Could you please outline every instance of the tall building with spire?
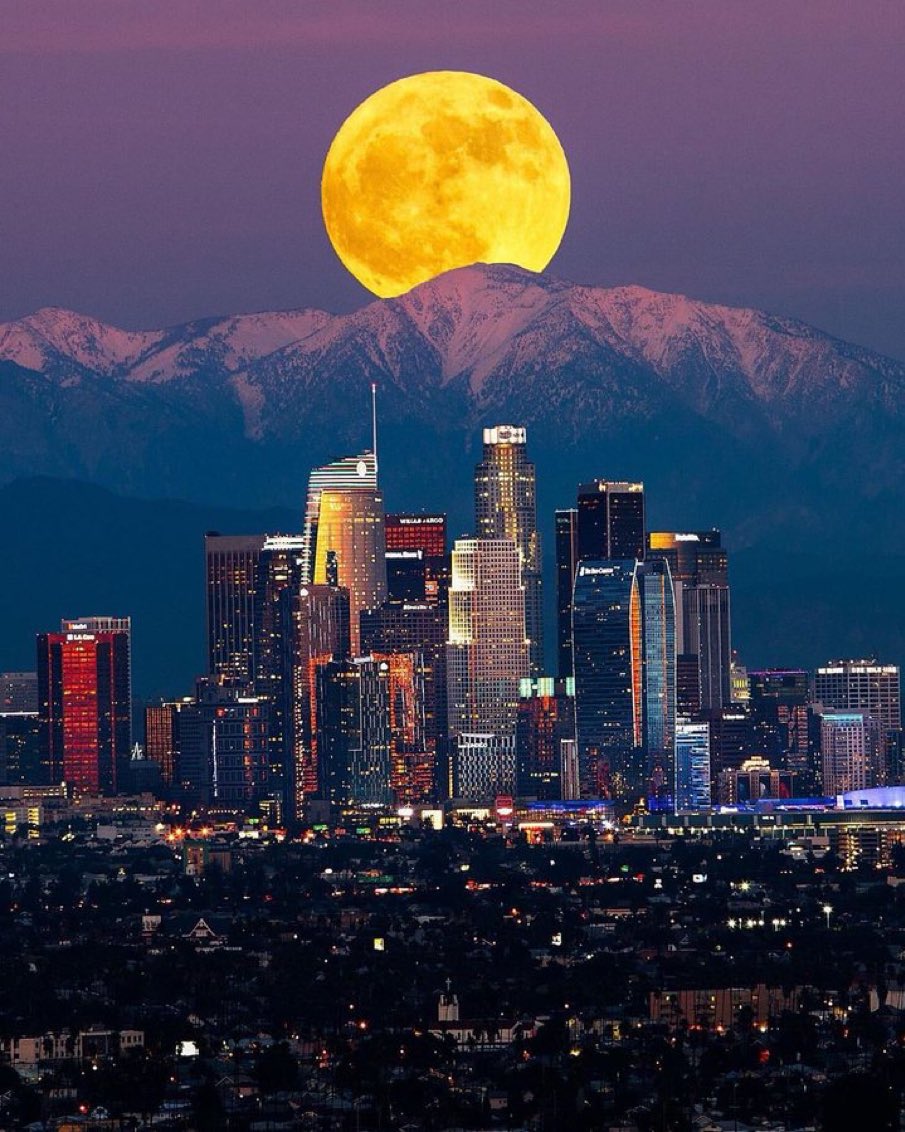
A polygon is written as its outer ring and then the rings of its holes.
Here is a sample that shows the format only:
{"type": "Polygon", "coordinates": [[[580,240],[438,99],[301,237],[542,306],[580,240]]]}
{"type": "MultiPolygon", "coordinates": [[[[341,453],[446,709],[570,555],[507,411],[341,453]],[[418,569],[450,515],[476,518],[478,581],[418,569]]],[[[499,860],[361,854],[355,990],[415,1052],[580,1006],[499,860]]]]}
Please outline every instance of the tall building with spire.
{"type": "Polygon", "coordinates": [[[310,475],[303,530],[302,567],[304,581],[316,585],[337,585],[349,590],[351,644],[353,655],[360,653],[360,615],[362,611],[376,609],[387,597],[384,499],[378,487],[375,392],[372,385],[372,450],[314,469],[310,475]]]}
{"type": "Polygon", "coordinates": [[[525,620],[532,674],[539,675],[544,671],[543,616],[540,536],[537,527],[535,466],[527,457],[527,430],[504,424],[483,430],[483,458],[475,467],[474,485],[476,534],[480,539],[510,539],[517,548],[525,597],[525,620]]]}

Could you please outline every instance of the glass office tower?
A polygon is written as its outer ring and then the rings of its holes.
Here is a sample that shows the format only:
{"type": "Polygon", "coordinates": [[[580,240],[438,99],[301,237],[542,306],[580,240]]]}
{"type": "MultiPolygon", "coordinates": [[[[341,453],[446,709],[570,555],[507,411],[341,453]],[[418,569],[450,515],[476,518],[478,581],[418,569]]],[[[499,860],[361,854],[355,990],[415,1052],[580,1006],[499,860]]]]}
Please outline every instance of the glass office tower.
{"type": "Polygon", "coordinates": [[[639,593],[635,578],[636,564],[635,558],[616,560],[591,560],[580,563],[576,574],[573,599],[573,638],[575,677],[575,699],[579,770],[579,787],[582,796],[620,800],[643,790],[644,770],[640,756],[642,732],[639,593]]]}
{"type": "Polygon", "coordinates": [[[239,686],[248,685],[252,678],[253,626],[258,561],[265,535],[225,536],[212,533],[205,536],[206,595],[208,657],[208,672],[211,676],[239,686]]]}
{"type": "Polygon", "coordinates": [[[687,720],[679,720],[676,725],[675,786],[675,812],[680,813],[693,813],[709,809],[711,805],[711,780],[709,724],[705,722],[691,722],[687,720]]]}
{"type": "Polygon", "coordinates": [[[696,687],[683,679],[683,701],[694,710],[714,711],[731,705],[731,628],[727,554],[721,543],[721,531],[714,529],[709,531],[687,532],[652,531],[648,538],[648,559],[661,559],[669,564],[675,592],[678,654],[682,661],[683,676],[689,673],[696,677],[696,687]]]}
{"type": "Polygon", "coordinates": [[[389,805],[393,799],[391,781],[392,766],[389,665],[368,656],[329,662],[317,668],[317,754],[320,796],[339,809],[357,805],[389,805]]]}
{"type": "Polygon", "coordinates": [[[572,595],[578,559],[578,511],[574,509],[556,509],[554,520],[555,526],[557,628],[557,673],[562,678],[571,677],[573,673],[572,629],[572,595]]]}
{"type": "Polygon", "coordinates": [[[525,597],[525,618],[532,674],[539,675],[544,669],[541,551],[536,512],[536,473],[534,464],[527,458],[527,434],[525,428],[506,425],[483,429],[483,459],[475,467],[474,486],[476,533],[481,539],[511,539],[518,551],[525,597]]]}
{"type": "Polygon", "coordinates": [[[529,651],[525,628],[524,593],[521,581],[521,563],[515,543],[508,539],[474,539],[457,539],[453,550],[447,652],[448,727],[456,748],[455,763],[456,790],[478,801],[479,794],[487,801],[487,791],[513,793],[515,765],[514,736],[521,679],[529,674],[529,651]]]}
{"type": "Polygon", "coordinates": [[[577,736],[582,796],[601,796],[630,807],[643,799],[656,809],[672,805],[675,749],[676,685],[675,614],[669,568],[664,562],[643,563],[633,559],[581,561],[576,576],[573,604],[573,627],[577,736]]]}
{"type": "Polygon", "coordinates": [[[383,498],[377,486],[377,460],[371,451],[358,456],[346,458],[313,470],[309,482],[303,535],[302,568],[304,580],[317,585],[334,583],[349,590],[351,647],[353,655],[360,654],[360,615],[362,611],[375,609],[385,600],[387,591],[385,529],[383,498]]]}
{"type": "Polygon", "coordinates": [[[644,559],[646,550],[645,503],[643,482],[610,481],[597,479],[581,485],[578,494],[577,514],[578,559],[644,559]]]}
{"type": "Polygon", "coordinates": [[[131,754],[130,622],[128,618],[91,618],[80,621],[64,621],[60,632],[40,634],[37,639],[37,667],[39,704],[40,756],[44,781],[50,785],[64,781],[85,793],[115,793],[126,774],[131,754]],[[96,630],[94,624],[101,624],[106,627],[96,630]]]}
{"type": "Polygon", "coordinates": [[[636,570],[636,580],[640,593],[640,620],[642,679],[642,743],[646,760],[648,806],[652,809],[672,809],[674,799],[676,700],[676,645],[674,596],[668,563],[661,561],[638,563],[636,570]]]}

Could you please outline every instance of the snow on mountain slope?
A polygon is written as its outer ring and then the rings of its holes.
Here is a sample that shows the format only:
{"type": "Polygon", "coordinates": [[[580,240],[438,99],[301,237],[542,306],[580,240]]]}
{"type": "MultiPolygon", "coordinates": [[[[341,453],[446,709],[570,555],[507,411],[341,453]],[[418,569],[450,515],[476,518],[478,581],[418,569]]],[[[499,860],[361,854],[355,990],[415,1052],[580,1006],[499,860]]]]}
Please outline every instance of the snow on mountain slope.
{"type": "Polygon", "coordinates": [[[189,374],[200,367],[215,364],[230,373],[291,343],[303,341],[332,321],[332,315],[316,310],[295,311],[239,315],[212,322],[189,324],[189,328],[178,327],[164,335],[159,348],[141,359],[129,372],[129,379],[134,381],[161,382],[189,374]]]}
{"type": "Polygon", "coordinates": [[[10,323],[0,325],[0,359],[11,361],[25,368],[47,373],[68,364],[105,377],[114,376],[137,382],[165,382],[214,364],[229,373],[292,342],[302,341],[333,318],[325,312],[310,310],[241,315],[198,321],[163,330],[125,331],[62,308],[48,307],[10,323]]]}
{"type": "Polygon", "coordinates": [[[622,381],[631,384],[636,402],[646,384],[652,395],[677,397],[690,411],[724,421],[747,406],[775,413],[844,413],[849,402],[876,404],[897,415],[903,411],[905,366],[838,340],[798,321],[753,310],[710,304],[632,286],[605,289],[568,283],[506,265],[475,265],[439,277],[394,300],[375,301],[353,314],[337,316],[314,310],[250,314],[196,322],[163,330],[126,332],[74,313],[50,307],[0,327],[0,358],[62,380],[77,371],[134,383],[159,384],[230,379],[230,386],[246,411],[253,407],[254,435],[266,437],[268,418],[275,419],[299,392],[335,380],[377,379],[391,382],[415,397],[463,378],[474,405],[489,405],[516,394],[520,375],[545,372],[554,394],[569,396],[578,380],[588,395],[622,381]]]}
{"type": "Polygon", "coordinates": [[[476,265],[446,274],[419,287],[392,303],[437,350],[443,360],[442,379],[448,380],[464,373],[471,374],[471,388],[477,392],[514,339],[559,303],[569,287],[515,268],[476,265]]]}
{"type": "Polygon", "coordinates": [[[47,307],[14,322],[0,325],[0,357],[39,372],[66,362],[106,376],[128,368],[148,350],[152,349],[163,337],[163,331],[131,332],[118,329],[92,318],[59,308],[47,307]]]}
{"type": "Polygon", "coordinates": [[[375,300],[356,312],[336,317],[319,311],[269,312],[203,320],[161,330],[122,331],[75,313],[50,308],[0,327],[0,483],[34,474],[79,479],[140,495],[259,506],[265,501],[299,507],[310,468],[368,443],[370,382],[378,383],[385,489],[395,508],[454,506],[469,484],[483,426],[504,421],[526,425],[546,509],[574,500],[575,483],[595,475],[646,479],[654,503],[671,522],[723,524],[738,545],[761,545],[778,554],[791,544],[830,555],[840,514],[846,514],[852,544],[905,551],[901,487],[905,479],[905,366],[789,318],[626,286],[607,289],[565,282],[505,265],[478,265],[446,274],[392,301],[375,300]]]}

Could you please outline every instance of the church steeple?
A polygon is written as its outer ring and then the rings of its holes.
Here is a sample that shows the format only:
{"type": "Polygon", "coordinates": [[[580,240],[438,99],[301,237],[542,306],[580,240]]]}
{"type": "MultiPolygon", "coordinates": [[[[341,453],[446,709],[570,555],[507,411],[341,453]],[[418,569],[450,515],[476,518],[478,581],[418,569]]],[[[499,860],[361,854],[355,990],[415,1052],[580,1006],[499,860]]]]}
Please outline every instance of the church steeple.
{"type": "Polygon", "coordinates": [[[440,994],[438,1006],[438,1021],[442,1023],[451,1023],[459,1021],[459,1006],[458,997],[451,992],[451,981],[447,978],[445,991],[440,994]]]}

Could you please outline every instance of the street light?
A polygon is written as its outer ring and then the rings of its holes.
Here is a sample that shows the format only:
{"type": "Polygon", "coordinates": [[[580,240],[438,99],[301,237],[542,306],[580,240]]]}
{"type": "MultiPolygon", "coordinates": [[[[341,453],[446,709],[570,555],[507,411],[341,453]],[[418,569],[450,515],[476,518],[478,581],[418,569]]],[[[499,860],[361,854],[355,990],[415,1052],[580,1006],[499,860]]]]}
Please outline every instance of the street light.
{"type": "Polygon", "coordinates": [[[832,906],[828,904],[824,904],[822,907],[822,910],[826,917],[826,924],[828,930],[830,926],[830,916],[833,910],[832,906]]]}

